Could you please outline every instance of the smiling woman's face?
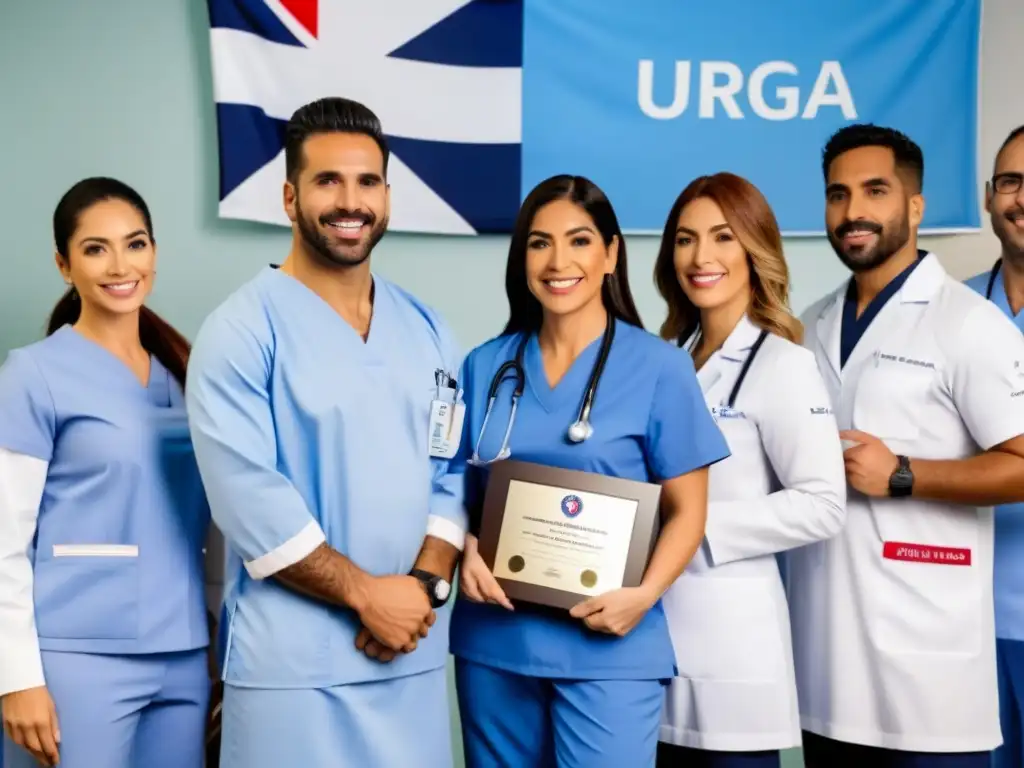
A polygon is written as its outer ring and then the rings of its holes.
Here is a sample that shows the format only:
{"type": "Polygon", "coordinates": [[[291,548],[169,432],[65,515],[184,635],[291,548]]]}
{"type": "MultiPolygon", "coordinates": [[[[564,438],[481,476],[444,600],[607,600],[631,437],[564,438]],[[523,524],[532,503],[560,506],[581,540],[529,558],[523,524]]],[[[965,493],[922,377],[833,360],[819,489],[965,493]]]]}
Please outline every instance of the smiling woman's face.
{"type": "Polygon", "coordinates": [[[106,314],[123,314],[138,311],[151,291],[156,261],[156,251],[142,215],[130,204],[117,198],[95,203],[82,212],[67,245],[67,261],[58,254],[57,265],[65,279],[73,284],[83,304],[106,314]]]}
{"type": "Polygon", "coordinates": [[[547,313],[562,315],[572,314],[594,302],[602,302],[601,291],[606,276],[613,273],[616,267],[618,244],[616,239],[606,247],[594,221],[583,208],[567,200],[555,200],[539,209],[534,217],[527,242],[526,269],[528,287],[547,313]]]}
{"type": "Polygon", "coordinates": [[[750,268],[747,253],[727,222],[723,212],[715,201],[702,197],[694,200],[683,208],[678,219],[674,256],[674,266],[680,286],[688,299],[699,309],[710,309],[733,302],[741,294],[746,298],[750,293],[750,268]]]}

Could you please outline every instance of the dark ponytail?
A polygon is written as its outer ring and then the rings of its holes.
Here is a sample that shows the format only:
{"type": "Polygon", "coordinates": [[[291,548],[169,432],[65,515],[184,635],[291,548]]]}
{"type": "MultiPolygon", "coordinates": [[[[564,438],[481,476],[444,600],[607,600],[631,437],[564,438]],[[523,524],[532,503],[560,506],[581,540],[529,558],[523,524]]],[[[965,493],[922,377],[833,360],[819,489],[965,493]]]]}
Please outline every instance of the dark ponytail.
{"type": "Polygon", "coordinates": [[[64,325],[71,325],[78,321],[80,314],[80,302],[75,288],[71,287],[67,290],[54,307],[48,321],[46,335],[50,336],[64,325]]]}
{"type": "Polygon", "coordinates": [[[187,365],[190,352],[190,343],[177,330],[148,307],[142,306],[140,312],[140,338],[143,347],[157,358],[184,390],[187,365]]]}
{"type": "MultiPolygon", "coordinates": [[[[96,203],[112,199],[120,200],[134,207],[143,219],[151,242],[155,243],[150,212],[144,200],[134,189],[115,179],[104,177],[91,177],[78,182],[66,192],[59,202],[53,214],[53,235],[56,249],[66,263],[69,259],[69,244],[77,228],[81,214],[96,203]]],[[[156,357],[180,385],[184,389],[190,344],[177,330],[146,306],[140,308],[139,323],[140,342],[145,350],[156,357]]],[[[73,286],[59,300],[52,311],[47,324],[47,337],[63,326],[76,323],[81,313],[81,302],[76,290],[73,286]]]]}

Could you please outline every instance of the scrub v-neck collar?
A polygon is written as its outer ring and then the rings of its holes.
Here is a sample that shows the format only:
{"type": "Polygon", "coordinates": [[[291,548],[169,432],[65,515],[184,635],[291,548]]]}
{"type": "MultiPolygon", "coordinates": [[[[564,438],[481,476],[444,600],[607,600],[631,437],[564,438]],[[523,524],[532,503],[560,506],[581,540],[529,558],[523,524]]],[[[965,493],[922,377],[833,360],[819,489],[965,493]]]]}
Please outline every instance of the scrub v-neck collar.
{"type": "Polygon", "coordinates": [[[1000,267],[993,282],[990,299],[994,304],[1020,327],[1024,321],[1024,309],[1014,315],[1008,299],[1003,275],[1003,271],[1000,267]]]}
{"type": "MultiPolygon", "coordinates": [[[[571,364],[554,388],[549,384],[544,366],[537,333],[531,334],[524,352],[524,367],[528,386],[544,410],[549,413],[556,411],[568,405],[582,402],[585,390],[597,358],[604,332],[587,345],[571,364]]],[[[609,317],[607,322],[614,322],[613,318],[609,317]]]]}
{"type": "Polygon", "coordinates": [[[149,354],[150,366],[148,382],[144,385],[127,364],[112,352],[97,342],[85,336],[68,324],[55,331],[54,335],[81,349],[95,361],[97,366],[111,375],[112,379],[126,391],[135,394],[142,394],[156,407],[168,407],[170,403],[170,391],[169,372],[152,353],[149,354]]]}
{"type": "Polygon", "coordinates": [[[343,317],[318,294],[292,275],[282,272],[277,264],[266,267],[270,279],[279,284],[301,302],[307,302],[313,311],[324,318],[323,323],[329,335],[334,327],[363,357],[364,362],[371,363],[381,358],[380,351],[387,343],[382,337],[386,336],[387,306],[386,291],[382,291],[377,275],[371,272],[371,291],[372,303],[369,330],[365,340],[343,317]]]}

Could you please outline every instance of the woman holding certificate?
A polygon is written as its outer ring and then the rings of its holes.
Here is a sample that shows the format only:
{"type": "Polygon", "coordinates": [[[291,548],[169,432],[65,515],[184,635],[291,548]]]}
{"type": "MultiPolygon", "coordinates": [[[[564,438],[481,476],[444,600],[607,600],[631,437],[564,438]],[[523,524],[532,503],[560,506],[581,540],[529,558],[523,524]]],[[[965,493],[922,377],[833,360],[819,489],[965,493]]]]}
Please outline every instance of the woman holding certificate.
{"type": "Polygon", "coordinates": [[[846,483],[838,428],[812,353],[800,346],[802,326],[787,309],[788,276],[779,229],[770,207],[755,186],[737,176],[724,173],[695,180],[681,194],[669,214],[655,270],[656,283],[670,310],[661,335],[691,350],[704,396],[728,442],[732,456],[711,469],[705,543],[664,599],[680,673],[669,689],[662,728],[658,765],[706,768],[778,768],[780,749],[800,746],[800,730],[786,597],[775,554],[835,535],[844,523],[846,483]]]}
{"type": "MultiPolygon", "coordinates": [[[[707,467],[729,455],[727,447],[704,402],[689,355],[643,329],[628,287],[625,244],[610,202],[594,184],[580,177],[558,176],[538,184],[523,203],[511,240],[505,280],[511,315],[503,333],[467,355],[460,384],[465,393],[464,436],[456,463],[466,461],[466,505],[477,534],[489,475],[509,459],[557,471],[586,472],[604,482],[629,481],[660,486],[661,526],[641,583],[604,592],[596,587],[569,610],[548,610],[528,602],[512,604],[481,555],[477,536],[468,536],[450,632],[468,767],[547,766],[590,768],[654,765],[665,683],[676,674],[675,658],[660,597],[684,570],[702,540],[706,509],[707,467]]],[[[583,493],[559,495],[553,513],[537,508],[530,517],[543,527],[545,514],[562,515],[569,541],[576,533],[598,537],[617,526],[614,514],[590,508],[592,497],[583,493]],[[590,511],[604,514],[603,525],[586,525],[590,511]]],[[[527,561],[543,549],[572,561],[571,545],[548,540],[524,551],[527,561]]],[[[610,557],[622,540],[617,534],[607,537],[605,556],[610,557]]],[[[525,566],[523,557],[502,560],[512,572],[525,566]]],[[[582,569],[580,584],[593,587],[594,574],[582,569]]],[[[562,567],[556,559],[547,572],[562,567]]]]}

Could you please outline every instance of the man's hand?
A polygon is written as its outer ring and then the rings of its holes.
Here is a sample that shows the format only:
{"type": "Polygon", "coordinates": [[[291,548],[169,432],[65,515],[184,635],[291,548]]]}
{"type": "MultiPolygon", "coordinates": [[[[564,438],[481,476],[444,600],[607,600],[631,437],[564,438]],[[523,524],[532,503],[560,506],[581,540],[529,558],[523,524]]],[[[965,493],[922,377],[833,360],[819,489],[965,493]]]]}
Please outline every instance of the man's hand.
{"type": "Polygon", "coordinates": [[[1,706],[4,731],[13,742],[29,752],[43,766],[56,766],[59,761],[60,732],[54,704],[46,688],[38,687],[4,695],[1,706]]]}
{"type": "MultiPolygon", "coordinates": [[[[355,645],[357,649],[364,652],[368,657],[383,663],[390,662],[399,654],[380,643],[364,625],[356,636],[355,645]]],[[[421,631],[420,636],[425,638],[429,627],[433,625],[436,614],[431,613],[426,625],[421,631]]],[[[412,644],[403,649],[402,653],[412,652],[419,645],[415,640],[412,644]]]]}
{"type": "MultiPolygon", "coordinates": [[[[409,653],[417,647],[417,643],[413,642],[410,649],[397,652],[388,648],[376,639],[365,626],[360,628],[355,641],[356,648],[364,653],[368,657],[382,663],[388,663],[402,653],[409,653]]],[[[432,614],[428,623],[428,627],[434,623],[434,615],[432,614]]],[[[426,637],[427,629],[425,628],[421,633],[421,637],[426,637]]]]}
{"type": "Polygon", "coordinates": [[[844,455],[846,473],[849,484],[859,492],[872,497],[889,497],[889,481],[891,476],[899,467],[899,461],[894,453],[878,438],[867,433],[855,430],[840,431],[840,439],[859,443],[845,450],[844,455]]]}
{"type": "Polygon", "coordinates": [[[415,649],[419,639],[425,637],[436,618],[425,590],[419,580],[411,576],[397,575],[368,578],[357,612],[363,626],[378,644],[392,651],[410,652],[415,649]]]}

